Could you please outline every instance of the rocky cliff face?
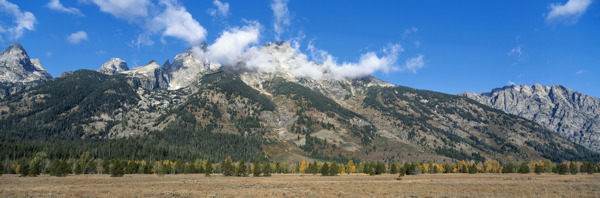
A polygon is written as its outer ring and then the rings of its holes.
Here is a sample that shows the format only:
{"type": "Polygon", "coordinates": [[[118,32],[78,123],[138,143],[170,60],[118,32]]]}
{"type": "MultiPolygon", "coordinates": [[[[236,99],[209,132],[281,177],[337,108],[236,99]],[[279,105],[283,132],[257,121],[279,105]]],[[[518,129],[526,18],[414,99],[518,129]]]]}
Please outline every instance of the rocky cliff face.
{"type": "Polygon", "coordinates": [[[494,89],[490,92],[480,93],[463,93],[462,95],[494,108],[532,120],[549,129],[557,132],[562,136],[596,151],[600,151],[600,99],[577,92],[560,85],[550,86],[546,86],[538,84],[531,86],[524,85],[514,86],[508,86],[501,88],[494,89]]]}
{"type": "Polygon", "coordinates": [[[42,66],[39,59],[30,59],[27,53],[24,49],[22,45],[18,43],[13,44],[8,46],[8,48],[0,53],[0,98],[4,98],[6,96],[31,87],[38,83],[35,81],[43,81],[53,78],[42,66]]]}

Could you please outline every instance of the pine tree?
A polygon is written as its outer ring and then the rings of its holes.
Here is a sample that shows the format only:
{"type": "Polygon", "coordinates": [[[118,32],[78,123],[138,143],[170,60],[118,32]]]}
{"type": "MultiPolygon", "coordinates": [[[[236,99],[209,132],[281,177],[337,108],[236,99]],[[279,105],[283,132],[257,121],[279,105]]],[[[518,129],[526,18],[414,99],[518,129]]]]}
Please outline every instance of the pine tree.
{"type": "Polygon", "coordinates": [[[584,162],[581,168],[582,170],[582,172],[584,172],[588,174],[593,174],[595,171],[595,169],[593,165],[589,162],[584,162]]]}
{"type": "Polygon", "coordinates": [[[390,168],[390,174],[397,174],[398,172],[398,168],[396,164],[397,163],[391,163],[390,168]]]}
{"type": "Polygon", "coordinates": [[[103,174],[109,174],[110,170],[110,161],[108,159],[104,158],[102,162],[103,174]]]}
{"type": "Polygon", "coordinates": [[[362,172],[365,173],[369,173],[370,171],[370,163],[366,162],[368,163],[364,163],[362,172]]]}
{"type": "Polygon", "coordinates": [[[205,176],[210,176],[210,175],[213,171],[212,163],[211,163],[210,159],[208,159],[205,164],[204,173],[205,171],[205,176]]]}
{"type": "Polygon", "coordinates": [[[570,173],[574,175],[578,173],[578,169],[577,165],[573,162],[571,162],[569,166],[570,172],[570,173]]]}
{"type": "Polygon", "coordinates": [[[538,175],[542,173],[543,171],[544,173],[543,168],[543,166],[536,164],[534,166],[534,170],[535,174],[539,174],[538,175]]]}
{"type": "Polygon", "coordinates": [[[71,170],[71,166],[70,165],[67,161],[68,160],[60,160],[60,163],[57,176],[60,177],[65,177],[69,174],[71,170]]]}
{"type": "Polygon", "coordinates": [[[271,175],[272,169],[270,163],[267,161],[265,161],[262,166],[263,166],[262,168],[263,176],[268,177],[272,176],[271,175]]]}
{"type": "Polygon", "coordinates": [[[18,170],[17,172],[23,177],[27,176],[29,173],[29,161],[24,158],[22,158],[19,162],[18,167],[17,165],[18,170]]]}
{"type": "Polygon", "coordinates": [[[504,165],[502,169],[502,173],[514,173],[514,167],[512,163],[507,163],[509,164],[504,165]]]}
{"type": "Polygon", "coordinates": [[[329,172],[329,167],[327,163],[325,161],[321,167],[321,171],[320,171],[323,177],[324,176],[328,176],[329,172]]]}
{"type": "Polygon", "coordinates": [[[386,173],[386,169],[385,164],[386,163],[380,162],[376,164],[375,169],[375,173],[376,175],[380,175],[386,173]]]}
{"type": "Polygon", "coordinates": [[[329,176],[337,176],[339,169],[339,168],[336,162],[332,162],[329,167],[329,176]]]}
{"type": "Polygon", "coordinates": [[[312,163],[309,163],[309,169],[308,167],[309,171],[307,172],[314,174],[312,175],[316,175],[319,171],[318,170],[318,165],[316,161],[312,163]]]}
{"type": "Polygon", "coordinates": [[[0,175],[1,177],[4,172],[5,170],[5,162],[4,161],[0,161],[0,175]]]}
{"type": "Polygon", "coordinates": [[[111,171],[111,177],[120,177],[124,176],[124,168],[125,170],[124,163],[125,165],[126,161],[121,162],[120,160],[113,160],[112,167],[110,173],[111,171]]]}
{"type": "Polygon", "coordinates": [[[246,164],[245,166],[244,160],[241,160],[238,164],[237,168],[236,169],[236,176],[241,176],[245,177],[248,176],[247,173],[246,168],[246,164]]]}
{"type": "Polygon", "coordinates": [[[233,176],[235,171],[231,161],[229,157],[227,158],[221,162],[221,169],[223,176],[233,176]]]}
{"type": "Polygon", "coordinates": [[[35,157],[31,162],[29,171],[29,175],[34,177],[40,175],[42,171],[42,168],[41,159],[40,159],[37,157],[35,157]]]}
{"type": "Polygon", "coordinates": [[[530,173],[530,169],[527,162],[522,162],[519,168],[519,171],[518,172],[522,174],[526,174],[530,173]]]}
{"type": "Polygon", "coordinates": [[[557,168],[557,173],[561,175],[566,175],[568,172],[568,168],[566,164],[564,163],[562,163],[558,165],[557,168]]]}
{"type": "Polygon", "coordinates": [[[477,167],[474,163],[472,164],[468,167],[468,173],[471,174],[476,174],[478,171],[477,167]]]}
{"type": "Polygon", "coordinates": [[[74,174],[78,175],[83,173],[84,168],[83,167],[81,160],[79,160],[75,162],[74,174]]]}
{"type": "Polygon", "coordinates": [[[262,172],[262,168],[258,160],[255,160],[253,165],[253,169],[252,172],[254,177],[258,177],[260,176],[262,172]]]}
{"type": "Polygon", "coordinates": [[[95,159],[90,159],[87,163],[85,167],[85,171],[83,172],[86,174],[95,174],[97,169],[97,162],[96,164],[95,159]]]}

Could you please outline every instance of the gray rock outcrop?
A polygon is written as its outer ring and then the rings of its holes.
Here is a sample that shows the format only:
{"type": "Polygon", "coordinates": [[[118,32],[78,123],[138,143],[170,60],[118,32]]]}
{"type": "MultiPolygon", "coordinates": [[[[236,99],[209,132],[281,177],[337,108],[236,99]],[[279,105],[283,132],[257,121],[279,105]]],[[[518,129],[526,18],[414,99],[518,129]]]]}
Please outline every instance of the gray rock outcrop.
{"type": "Polygon", "coordinates": [[[574,142],[582,145],[596,151],[600,151],[600,99],[577,92],[560,85],[550,86],[546,86],[538,84],[534,84],[533,86],[521,85],[506,86],[502,88],[498,88],[494,89],[490,92],[478,93],[464,93],[460,95],[473,99],[481,103],[508,113],[520,116],[533,121],[549,129],[557,132],[562,136],[574,142]]]}
{"type": "Polygon", "coordinates": [[[15,43],[8,46],[8,48],[0,53],[0,82],[7,83],[16,83],[29,82],[41,80],[47,80],[53,78],[42,66],[38,59],[30,59],[27,53],[24,49],[22,45],[18,43],[15,43]]]}

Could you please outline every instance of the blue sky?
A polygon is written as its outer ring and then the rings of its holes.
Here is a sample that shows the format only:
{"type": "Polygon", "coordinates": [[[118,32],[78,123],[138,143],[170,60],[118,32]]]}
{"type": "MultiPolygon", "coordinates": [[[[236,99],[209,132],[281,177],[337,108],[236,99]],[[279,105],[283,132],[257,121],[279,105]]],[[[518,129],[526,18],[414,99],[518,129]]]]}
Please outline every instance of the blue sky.
{"type": "Polygon", "coordinates": [[[336,64],[353,63],[358,69],[362,69],[361,57],[372,52],[389,66],[374,65],[368,73],[394,84],[454,94],[466,91],[481,92],[511,84],[526,84],[563,85],[588,95],[600,97],[600,3],[595,0],[549,0],[529,1],[513,0],[491,1],[349,1],[267,0],[263,1],[203,0],[56,0],[46,1],[0,0],[0,45],[5,47],[13,42],[20,42],[32,58],[39,58],[46,69],[55,77],[66,71],[81,69],[97,69],[113,56],[126,60],[131,68],[155,60],[160,63],[201,42],[212,44],[226,32],[234,32],[250,26],[258,30],[250,46],[278,40],[294,40],[302,53],[310,54],[309,46],[332,57],[336,64]],[[392,53],[388,51],[393,47],[400,49],[392,53]]]}

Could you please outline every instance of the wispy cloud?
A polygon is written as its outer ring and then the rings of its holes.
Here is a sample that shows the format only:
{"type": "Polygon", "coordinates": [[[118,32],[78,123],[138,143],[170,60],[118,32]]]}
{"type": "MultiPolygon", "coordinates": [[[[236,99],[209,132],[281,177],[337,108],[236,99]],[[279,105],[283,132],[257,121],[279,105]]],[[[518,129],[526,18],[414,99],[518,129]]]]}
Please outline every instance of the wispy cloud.
{"type": "Polygon", "coordinates": [[[518,46],[512,49],[508,53],[509,56],[514,56],[518,58],[521,58],[524,54],[521,48],[521,46],[518,46]]]}
{"type": "Polygon", "coordinates": [[[588,72],[585,70],[579,70],[575,72],[577,75],[578,75],[588,72]]]}
{"type": "Polygon", "coordinates": [[[216,6],[216,8],[213,8],[209,9],[208,13],[212,16],[215,17],[227,17],[229,14],[229,3],[226,2],[224,3],[218,0],[214,0],[213,3],[214,6],[216,6]]]}
{"type": "Polygon", "coordinates": [[[417,33],[418,32],[418,28],[414,27],[413,27],[409,29],[405,29],[403,33],[402,34],[402,39],[406,39],[409,36],[414,33],[417,33]]]}
{"type": "Polygon", "coordinates": [[[66,7],[58,0],[50,0],[46,5],[49,9],[61,12],[72,14],[80,16],[84,16],[83,15],[79,9],[71,7],[66,7]]]}
{"type": "Polygon", "coordinates": [[[84,41],[88,40],[87,33],[84,31],[78,31],[74,33],[73,33],[68,36],[66,40],[70,43],[75,44],[77,44],[83,41],[84,41]]]}
{"type": "Polygon", "coordinates": [[[291,19],[289,11],[287,5],[289,1],[290,0],[273,0],[271,3],[271,8],[273,12],[275,19],[274,24],[275,38],[276,40],[280,40],[281,35],[284,31],[286,27],[290,25],[291,21],[291,19]]]}
{"type": "Polygon", "coordinates": [[[403,71],[409,71],[413,73],[415,73],[425,65],[424,60],[423,62],[424,55],[420,54],[416,57],[414,57],[406,60],[404,65],[402,68],[403,71]]]}
{"type": "Polygon", "coordinates": [[[592,0],[568,0],[568,2],[564,4],[558,3],[553,3],[549,5],[550,12],[546,15],[546,22],[549,23],[559,22],[567,25],[571,25],[577,23],[579,19],[586,11],[588,7],[592,4],[592,0]]]}
{"type": "Polygon", "coordinates": [[[13,18],[13,26],[4,27],[1,25],[6,25],[7,22],[0,24],[0,41],[5,36],[9,38],[10,40],[14,40],[18,39],[22,37],[25,31],[32,31],[36,28],[34,27],[37,22],[36,18],[31,12],[25,11],[21,11],[18,6],[5,0],[0,0],[0,11],[5,13],[13,18]]]}
{"type": "Polygon", "coordinates": [[[516,83],[512,81],[508,80],[507,83],[512,86],[516,85],[516,83]]]}

